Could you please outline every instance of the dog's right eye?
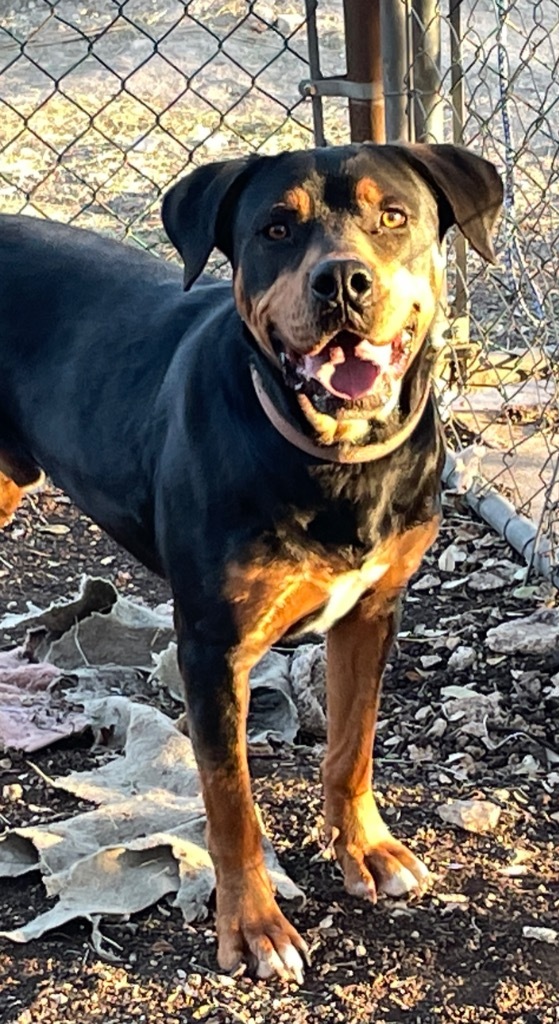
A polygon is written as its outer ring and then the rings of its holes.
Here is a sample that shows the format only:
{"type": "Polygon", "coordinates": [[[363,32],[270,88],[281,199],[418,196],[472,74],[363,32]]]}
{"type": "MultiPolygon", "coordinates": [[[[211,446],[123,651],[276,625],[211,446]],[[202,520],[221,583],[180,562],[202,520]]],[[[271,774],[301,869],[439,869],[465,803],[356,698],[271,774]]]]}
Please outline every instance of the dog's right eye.
{"type": "Polygon", "coordinates": [[[285,223],[277,222],[268,225],[264,230],[265,237],[273,241],[279,241],[284,240],[289,237],[290,232],[288,227],[285,223]]]}

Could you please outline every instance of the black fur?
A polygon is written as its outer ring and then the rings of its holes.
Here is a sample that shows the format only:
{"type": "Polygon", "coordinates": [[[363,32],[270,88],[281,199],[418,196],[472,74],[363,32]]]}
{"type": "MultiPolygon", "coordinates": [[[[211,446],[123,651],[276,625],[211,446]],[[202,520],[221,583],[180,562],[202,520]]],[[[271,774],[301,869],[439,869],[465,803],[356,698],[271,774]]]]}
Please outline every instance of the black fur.
{"type": "MultiPolygon", "coordinates": [[[[230,282],[197,284],[184,294],[180,270],[136,249],[79,229],[23,217],[1,216],[0,221],[0,470],[24,484],[42,469],[86,513],[150,569],[168,579],[174,594],[181,664],[197,757],[226,767],[238,733],[237,692],[231,657],[240,639],[225,584],[230,565],[248,566],[256,552],[271,564],[278,558],[296,563],[311,552],[324,563],[342,557],[347,568],[356,567],[386,538],[433,519],[438,509],[443,446],[434,405],[430,402],[414,434],[388,458],[356,465],[336,465],[300,451],[281,436],[266,417],[255,394],[249,367],[255,365],[284,417],[308,436],[310,427],[276,365],[255,340],[237,312],[230,282]]],[[[296,272],[311,244],[359,218],[352,190],[361,176],[372,175],[406,199],[411,225],[405,234],[375,241],[391,260],[414,246],[432,246],[455,221],[482,255],[492,257],[490,235],[502,193],[497,173],[484,161],[451,147],[364,146],[235,161],[197,170],[168,194],[162,209],[166,230],[185,260],[187,288],[195,281],[213,247],[218,245],[242,272],[246,298],[265,293],[285,268],[296,272]],[[294,226],[289,245],[274,247],[261,233],[272,202],[303,180],[313,190],[319,216],[294,226]]],[[[399,409],[377,435],[384,437],[408,411],[413,395],[427,386],[432,357],[425,342],[404,381],[399,409]]]]}

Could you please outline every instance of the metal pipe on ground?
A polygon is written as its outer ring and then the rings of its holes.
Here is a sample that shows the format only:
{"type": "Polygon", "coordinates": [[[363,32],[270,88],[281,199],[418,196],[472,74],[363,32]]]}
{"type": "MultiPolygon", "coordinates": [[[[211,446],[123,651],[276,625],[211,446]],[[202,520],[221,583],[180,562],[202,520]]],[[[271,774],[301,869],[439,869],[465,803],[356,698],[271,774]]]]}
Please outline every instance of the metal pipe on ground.
{"type": "MultiPolygon", "coordinates": [[[[531,568],[538,574],[550,580],[554,586],[559,586],[559,567],[544,550],[535,523],[518,513],[512,504],[482,481],[464,492],[465,499],[470,508],[515,550],[527,562],[527,575],[531,568]]],[[[443,473],[443,484],[447,489],[460,491],[460,475],[454,453],[448,450],[443,473]]]]}

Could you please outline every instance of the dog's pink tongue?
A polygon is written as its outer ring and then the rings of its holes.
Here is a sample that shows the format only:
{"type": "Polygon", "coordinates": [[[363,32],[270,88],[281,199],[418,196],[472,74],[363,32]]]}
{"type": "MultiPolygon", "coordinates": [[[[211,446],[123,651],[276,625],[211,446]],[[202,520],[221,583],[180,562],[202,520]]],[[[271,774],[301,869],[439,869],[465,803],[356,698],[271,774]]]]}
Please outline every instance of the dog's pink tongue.
{"type": "Polygon", "coordinates": [[[355,342],[354,336],[346,335],[342,331],[338,341],[331,343],[316,356],[305,356],[303,364],[304,373],[310,378],[314,376],[327,390],[340,397],[353,400],[369,395],[379,374],[389,366],[392,354],[392,345],[375,346],[365,339],[355,342]]]}
{"type": "Polygon", "coordinates": [[[367,394],[373,385],[380,371],[378,364],[346,355],[345,361],[335,367],[334,373],[330,379],[330,386],[338,393],[354,400],[367,394]]]}

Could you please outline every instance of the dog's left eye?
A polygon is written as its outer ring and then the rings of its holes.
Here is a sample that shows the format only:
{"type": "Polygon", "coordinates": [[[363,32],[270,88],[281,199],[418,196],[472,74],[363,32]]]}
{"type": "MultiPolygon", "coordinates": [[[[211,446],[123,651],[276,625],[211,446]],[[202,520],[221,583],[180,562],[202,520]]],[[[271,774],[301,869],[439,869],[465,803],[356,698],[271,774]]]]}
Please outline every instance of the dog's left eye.
{"type": "Polygon", "coordinates": [[[401,210],[395,208],[391,208],[382,212],[380,222],[382,226],[391,229],[402,227],[407,223],[407,215],[401,210]]]}
{"type": "Polygon", "coordinates": [[[275,241],[283,240],[289,237],[289,228],[285,223],[277,222],[268,225],[264,230],[264,235],[269,239],[275,241]]]}

